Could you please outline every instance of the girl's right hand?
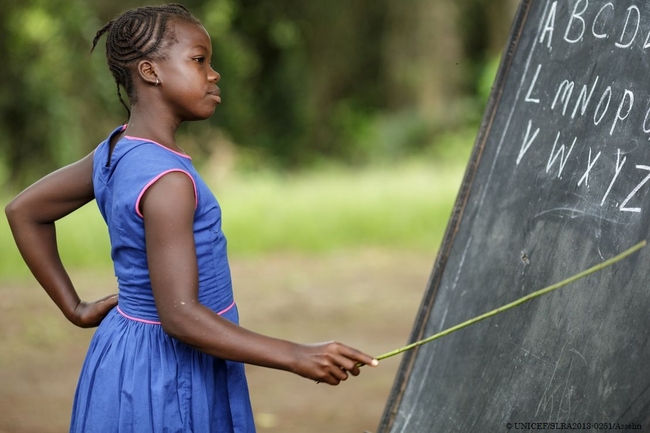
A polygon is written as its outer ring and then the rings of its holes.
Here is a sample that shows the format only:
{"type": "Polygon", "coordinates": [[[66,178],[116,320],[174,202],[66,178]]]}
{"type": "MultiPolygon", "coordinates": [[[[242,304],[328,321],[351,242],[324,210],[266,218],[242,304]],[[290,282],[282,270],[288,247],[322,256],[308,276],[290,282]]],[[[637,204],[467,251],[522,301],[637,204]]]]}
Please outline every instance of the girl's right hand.
{"type": "Polygon", "coordinates": [[[117,294],[113,294],[92,302],[87,302],[81,301],[76,307],[70,320],[74,324],[82,328],[89,328],[98,326],[112,308],[116,306],[118,302],[118,298],[117,294]]]}
{"type": "Polygon", "coordinates": [[[314,380],[318,383],[323,382],[332,385],[337,385],[348,378],[350,373],[354,376],[358,376],[360,372],[360,365],[368,365],[374,367],[378,365],[378,361],[372,357],[357,350],[340,343],[334,342],[327,342],[310,345],[298,345],[296,351],[296,361],[293,372],[301,376],[314,380]]]}

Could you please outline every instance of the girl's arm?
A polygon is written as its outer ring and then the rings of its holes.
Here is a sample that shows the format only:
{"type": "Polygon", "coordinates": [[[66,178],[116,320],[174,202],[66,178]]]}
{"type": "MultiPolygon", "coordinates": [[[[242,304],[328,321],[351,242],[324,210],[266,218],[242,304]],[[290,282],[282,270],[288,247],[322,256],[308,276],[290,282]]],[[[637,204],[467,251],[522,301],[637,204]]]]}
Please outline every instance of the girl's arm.
{"type": "Polygon", "coordinates": [[[61,261],[57,246],[55,221],[65,216],[94,199],[92,177],[93,155],[91,154],[79,161],[49,174],[26,189],[5,207],[5,212],[16,243],[21,254],[27,265],[38,281],[68,320],[80,327],[90,327],[97,326],[105,316],[117,303],[117,295],[111,295],[91,303],[81,301],[61,261]]]}
{"type": "Polygon", "coordinates": [[[365,354],[342,344],[333,342],[314,345],[303,345],[261,335],[245,329],[225,319],[198,302],[198,273],[193,228],[195,201],[193,185],[188,175],[178,172],[173,172],[163,176],[146,191],[141,201],[141,211],[144,216],[148,263],[154,297],[163,329],[170,335],[204,352],[220,358],[290,371],[310,379],[335,385],[348,377],[348,372],[356,376],[359,372],[358,364],[376,365],[377,361],[365,354]]]}

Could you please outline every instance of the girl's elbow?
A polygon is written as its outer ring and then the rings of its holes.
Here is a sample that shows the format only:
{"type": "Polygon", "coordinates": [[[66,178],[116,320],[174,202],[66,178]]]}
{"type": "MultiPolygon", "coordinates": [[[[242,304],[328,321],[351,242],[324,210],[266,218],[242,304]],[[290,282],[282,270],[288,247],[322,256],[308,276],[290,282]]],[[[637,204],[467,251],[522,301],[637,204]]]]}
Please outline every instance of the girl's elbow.
{"type": "Polygon", "coordinates": [[[30,223],[34,222],[35,213],[27,203],[19,196],[15,198],[5,206],[5,215],[10,227],[14,231],[24,229],[30,223]]]}
{"type": "Polygon", "coordinates": [[[18,216],[20,213],[20,206],[18,202],[14,199],[6,205],[4,209],[5,211],[5,215],[10,225],[14,222],[18,220],[18,216]]]}
{"type": "Polygon", "coordinates": [[[191,341],[193,333],[188,319],[185,314],[181,314],[175,313],[176,314],[161,315],[160,319],[162,328],[165,333],[171,337],[180,341],[187,343],[191,341]]]}
{"type": "Polygon", "coordinates": [[[173,320],[165,319],[161,318],[161,326],[164,332],[171,337],[181,341],[183,341],[183,337],[184,333],[181,326],[173,320]]]}

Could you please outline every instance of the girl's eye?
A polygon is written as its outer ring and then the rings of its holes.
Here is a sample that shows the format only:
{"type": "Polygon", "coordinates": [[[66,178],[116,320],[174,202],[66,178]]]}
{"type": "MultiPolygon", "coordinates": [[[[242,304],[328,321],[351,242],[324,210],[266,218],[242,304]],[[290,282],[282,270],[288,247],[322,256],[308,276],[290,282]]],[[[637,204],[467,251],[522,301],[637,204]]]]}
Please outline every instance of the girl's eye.
{"type": "Polygon", "coordinates": [[[205,57],[197,57],[193,59],[195,60],[195,61],[199,63],[204,63],[205,59],[205,57]]]}

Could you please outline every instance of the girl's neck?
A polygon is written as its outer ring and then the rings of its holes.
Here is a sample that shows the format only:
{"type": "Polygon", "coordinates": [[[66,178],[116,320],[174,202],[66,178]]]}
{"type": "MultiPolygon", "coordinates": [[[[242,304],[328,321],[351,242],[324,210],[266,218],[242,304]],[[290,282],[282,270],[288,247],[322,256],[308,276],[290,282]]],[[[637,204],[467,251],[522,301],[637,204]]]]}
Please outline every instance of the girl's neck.
{"type": "Polygon", "coordinates": [[[141,112],[133,108],[124,134],[141,138],[145,138],[156,142],[175,151],[185,153],[178,146],[176,142],[175,135],[179,125],[172,122],[167,122],[155,113],[141,112]]]}

